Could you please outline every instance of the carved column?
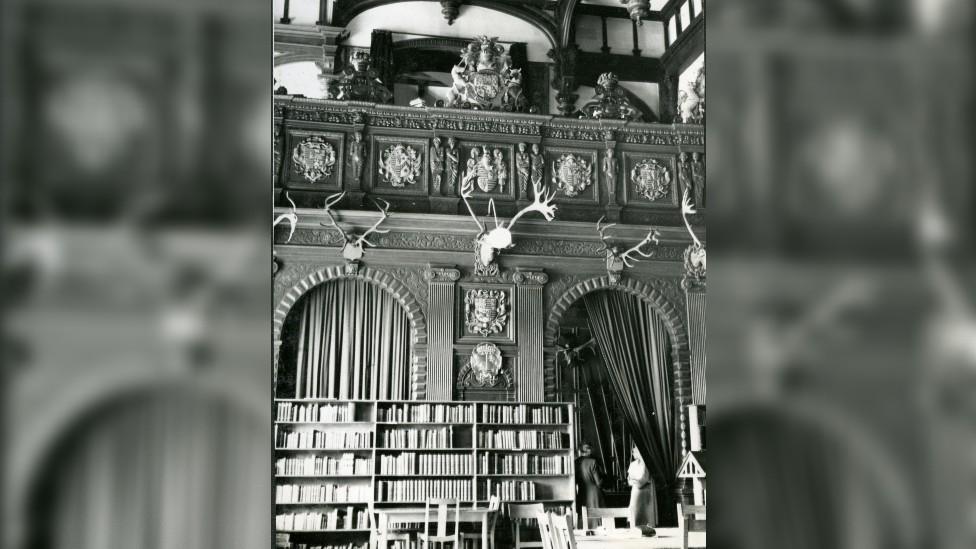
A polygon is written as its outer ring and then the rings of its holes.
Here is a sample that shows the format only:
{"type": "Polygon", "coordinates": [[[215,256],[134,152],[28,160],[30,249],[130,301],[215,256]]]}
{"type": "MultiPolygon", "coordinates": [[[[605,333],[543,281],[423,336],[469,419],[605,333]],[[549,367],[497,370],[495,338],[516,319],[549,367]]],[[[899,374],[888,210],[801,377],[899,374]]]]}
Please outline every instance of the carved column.
{"type": "Polygon", "coordinates": [[[454,317],[455,285],[460,277],[460,271],[452,267],[431,267],[424,273],[429,286],[429,297],[426,396],[426,400],[451,400],[453,396],[454,377],[453,366],[454,317]]]}
{"type": "Polygon", "coordinates": [[[517,311],[516,327],[517,331],[518,358],[516,362],[516,391],[517,399],[522,402],[541,402],[545,400],[545,381],[543,357],[544,316],[543,307],[543,288],[549,277],[543,271],[516,271],[513,276],[513,280],[517,286],[517,294],[515,304],[517,311]]]}
{"type": "Polygon", "coordinates": [[[556,78],[553,83],[553,87],[557,90],[557,108],[561,116],[571,116],[576,110],[576,102],[579,96],[574,92],[578,87],[576,76],[576,68],[579,49],[577,45],[572,44],[556,49],[550,50],[549,55],[556,63],[556,78]]]}

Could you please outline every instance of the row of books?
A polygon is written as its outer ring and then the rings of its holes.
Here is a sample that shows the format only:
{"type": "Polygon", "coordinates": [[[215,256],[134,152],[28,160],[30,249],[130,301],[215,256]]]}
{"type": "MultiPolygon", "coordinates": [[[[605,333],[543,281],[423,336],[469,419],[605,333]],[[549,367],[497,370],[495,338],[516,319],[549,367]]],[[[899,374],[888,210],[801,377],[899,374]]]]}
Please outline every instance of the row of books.
{"type": "Polygon", "coordinates": [[[568,456],[559,455],[549,456],[531,456],[524,454],[520,455],[482,454],[480,458],[480,465],[479,470],[481,474],[504,474],[508,475],[523,474],[538,474],[555,475],[570,474],[574,465],[573,460],[568,456]]]}
{"type": "Polygon", "coordinates": [[[294,542],[287,545],[287,549],[369,549],[369,542],[357,543],[350,543],[337,545],[333,544],[326,545],[294,542]]]}
{"type": "Polygon", "coordinates": [[[494,481],[489,479],[480,484],[479,488],[479,492],[480,499],[487,499],[491,495],[497,495],[502,501],[530,501],[536,499],[536,483],[529,481],[518,481],[514,480],[494,481]]]}
{"type": "Polygon", "coordinates": [[[356,458],[353,453],[342,454],[339,459],[328,456],[311,456],[280,458],[275,463],[276,475],[371,475],[373,471],[372,458],[356,458]]]}
{"type": "Polygon", "coordinates": [[[372,499],[371,488],[370,484],[346,484],[342,485],[330,484],[283,484],[275,486],[275,503],[356,503],[369,501],[372,499]]]}
{"type": "Polygon", "coordinates": [[[427,475],[460,475],[473,474],[474,470],[472,455],[452,454],[418,454],[409,452],[396,455],[380,455],[380,474],[389,475],[410,475],[414,474],[427,475]]]}
{"type": "Polygon", "coordinates": [[[366,511],[362,509],[358,510],[349,505],[345,510],[335,509],[325,512],[315,511],[284,513],[277,514],[275,518],[275,529],[280,530],[308,531],[339,530],[364,530],[369,528],[369,520],[366,511]]]}
{"type": "Polygon", "coordinates": [[[448,480],[420,479],[415,480],[380,481],[377,483],[378,491],[378,500],[388,502],[421,502],[429,498],[456,498],[462,500],[470,501],[474,499],[473,481],[469,480],[448,480]]]}
{"type": "Polygon", "coordinates": [[[529,406],[524,404],[512,405],[494,405],[484,404],[482,408],[482,422],[488,423],[543,424],[557,424],[564,423],[563,406],[529,406]]]}
{"type": "Polygon", "coordinates": [[[378,421],[387,422],[422,422],[445,423],[472,423],[474,419],[474,405],[464,405],[424,404],[420,405],[408,404],[402,405],[394,405],[388,408],[380,408],[377,415],[378,421]]]}
{"type": "Polygon", "coordinates": [[[370,449],[372,445],[372,433],[368,431],[351,432],[328,430],[310,430],[292,431],[281,429],[276,425],[275,430],[276,447],[290,449],[370,449]]]}
{"type": "Polygon", "coordinates": [[[322,403],[310,403],[278,402],[276,420],[281,421],[304,422],[350,422],[355,421],[355,411],[353,403],[342,404],[322,403]]]}
{"type": "Polygon", "coordinates": [[[380,436],[380,441],[383,448],[394,449],[444,449],[453,447],[453,426],[433,429],[395,429],[383,432],[380,436]]]}
{"type": "Polygon", "coordinates": [[[563,449],[563,433],[516,430],[489,430],[478,434],[478,443],[480,448],[493,449],[563,449]]]}

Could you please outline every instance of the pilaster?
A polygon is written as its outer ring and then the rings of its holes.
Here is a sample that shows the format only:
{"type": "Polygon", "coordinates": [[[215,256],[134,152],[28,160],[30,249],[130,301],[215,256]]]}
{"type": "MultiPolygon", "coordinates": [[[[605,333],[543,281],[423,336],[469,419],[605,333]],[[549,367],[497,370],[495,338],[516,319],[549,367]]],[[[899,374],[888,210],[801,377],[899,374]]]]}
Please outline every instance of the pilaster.
{"type": "Polygon", "coordinates": [[[460,271],[453,267],[437,267],[431,266],[425,271],[424,276],[428,283],[429,294],[428,315],[428,334],[426,384],[426,400],[451,400],[453,396],[454,377],[453,368],[454,315],[455,303],[455,286],[460,277],[460,271]]]}

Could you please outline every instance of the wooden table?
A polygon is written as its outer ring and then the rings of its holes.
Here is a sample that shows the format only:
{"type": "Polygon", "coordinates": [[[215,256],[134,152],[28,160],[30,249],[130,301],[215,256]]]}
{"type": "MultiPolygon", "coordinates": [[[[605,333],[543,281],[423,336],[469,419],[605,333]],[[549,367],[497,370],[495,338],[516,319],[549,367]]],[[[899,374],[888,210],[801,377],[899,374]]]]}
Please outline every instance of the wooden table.
{"type": "MultiPolygon", "coordinates": [[[[398,508],[375,508],[380,526],[379,530],[382,534],[386,532],[390,523],[421,523],[426,520],[425,507],[402,507],[398,508]]],[[[470,508],[462,507],[459,512],[460,516],[456,518],[455,522],[466,522],[481,523],[481,549],[489,549],[488,540],[488,527],[491,510],[486,507],[470,508]]],[[[388,543],[384,535],[379,538],[379,548],[386,549],[388,543]]],[[[448,520],[454,513],[454,508],[448,508],[448,520]]],[[[436,518],[436,509],[432,508],[432,518],[436,518]]]]}
{"type": "MultiPolygon", "coordinates": [[[[681,534],[679,528],[655,528],[656,535],[652,537],[642,537],[639,531],[623,530],[612,533],[604,533],[597,530],[594,535],[586,536],[583,530],[574,531],[577,549],[681,549],[681,534]]],[[[706,540],[705,532],[689,532],[689,548],[704,548],[706,540]]]]}

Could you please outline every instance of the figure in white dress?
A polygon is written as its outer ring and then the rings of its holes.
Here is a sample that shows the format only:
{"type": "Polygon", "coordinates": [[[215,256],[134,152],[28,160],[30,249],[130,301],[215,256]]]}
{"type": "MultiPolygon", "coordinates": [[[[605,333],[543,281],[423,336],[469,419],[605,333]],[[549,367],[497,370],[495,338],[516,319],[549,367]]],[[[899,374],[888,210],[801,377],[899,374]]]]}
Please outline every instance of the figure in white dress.
{"type": "Polygon", "coordinates": [[[629,519],[634,527],[648,525],[655,526],[657,522],[656,501],[653,481],[639,451],[635,445],[632,452],[633,459],[628,470],[628,483],[631,487],[631,495],[629,507],[629,519]]]}

